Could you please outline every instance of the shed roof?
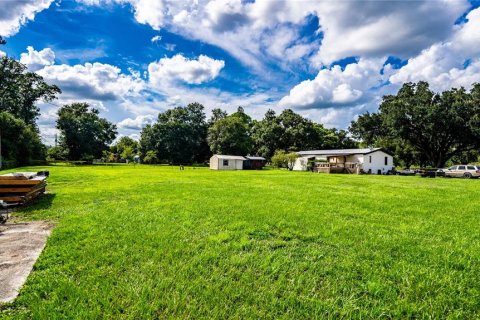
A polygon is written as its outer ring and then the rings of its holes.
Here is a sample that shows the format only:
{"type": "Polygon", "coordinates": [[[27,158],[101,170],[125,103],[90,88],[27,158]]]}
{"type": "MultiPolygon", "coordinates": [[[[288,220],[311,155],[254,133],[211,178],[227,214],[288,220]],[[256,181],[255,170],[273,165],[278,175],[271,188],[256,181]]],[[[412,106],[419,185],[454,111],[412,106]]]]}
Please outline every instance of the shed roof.
{"type": "Polygon", "coordinates": [[[357,154],[368,154],[377,151],[381,150],[385,152],[382,148],[362,148],[360,149],[344,149],[322,150],[299,151],[298,154],[301,156],[315,155],[332,156],[337,156],[337,155],[341,156],[357,154]]]}
{"type": "Polygon", "coordinates": [[[263,157],[257,156],[247,156],[245,157],[249,160],[260,160],[265,161],[267,160],[263,157]]]}
{"type": "Polygon", "coordinates": [[[246,160],[245,158],[241,156],[227,155],[221,155],[215,154],[217,155],[213,155],[220,159],[231,160],[246,160]]]}

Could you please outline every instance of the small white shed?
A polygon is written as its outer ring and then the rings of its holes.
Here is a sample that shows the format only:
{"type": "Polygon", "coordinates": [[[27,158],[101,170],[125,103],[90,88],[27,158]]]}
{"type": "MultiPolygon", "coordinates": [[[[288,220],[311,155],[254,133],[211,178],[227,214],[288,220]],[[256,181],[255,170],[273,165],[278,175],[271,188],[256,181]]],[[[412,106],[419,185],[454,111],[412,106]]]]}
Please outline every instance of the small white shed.
{"type": "Polygon", "coordinates": [[[210,169],[215,170],[242,170],[243,168],[243,162],[247,159],[241,156],[223,155],[213,155],[210,159],[210,169]]]}

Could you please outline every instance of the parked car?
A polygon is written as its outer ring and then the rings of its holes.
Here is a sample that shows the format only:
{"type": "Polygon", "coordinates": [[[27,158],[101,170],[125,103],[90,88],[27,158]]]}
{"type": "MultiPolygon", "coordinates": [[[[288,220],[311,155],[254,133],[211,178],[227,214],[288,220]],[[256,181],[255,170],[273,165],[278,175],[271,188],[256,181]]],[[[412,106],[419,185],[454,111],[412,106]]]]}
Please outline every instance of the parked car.
{"type": "Polygon", "coordinates": [[[473,178],[479,178],[480,176],[480,168],[476,166],[472,165],[456,165],[449,168],[445,171],[445,176],[448,177],[454,177],[473,178]]]}
{"type": "Polygon", "coordinates": [[[441,168],[436,170],[436,175],[440,177],[445,177],[445,172],[449,169],[447,168],[441,168]]]}
{"type": "Polygon", "coordinates": [[[396,172],[397,175],[408,176],[414,176],[416,173],[416,171],[408,168],[406,169],[405,169],[397,171],[396,172]]]}

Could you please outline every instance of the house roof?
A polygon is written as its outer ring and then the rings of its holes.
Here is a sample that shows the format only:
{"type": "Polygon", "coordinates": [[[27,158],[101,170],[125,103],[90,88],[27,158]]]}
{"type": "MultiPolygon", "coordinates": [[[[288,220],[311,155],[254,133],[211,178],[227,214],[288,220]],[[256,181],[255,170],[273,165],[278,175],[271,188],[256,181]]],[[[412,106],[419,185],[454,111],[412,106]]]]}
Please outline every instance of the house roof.
{"type": "Polygon", "coordinates": [[[380,150],[388,154],[390,154],[381,148],[364,148],[362,149],[344,149],[322,150],[299,151],[298,154],[301,156],[306,156],[310,155],[314,156],[316,155],[331,156],[343,156],[357,154],[367,154],[375,152],[380,150]]]}
{"type": "Polygon", "coordinates": [[[258,160],[265,161],[267,160],[263,157],[257,156],[247,156],[245,157],[249,160],[258,160]]]}
{"type": "Polygon", "coordinates": [[[217,155],[213,155],[220,159],[231,160],[246,160],[245,158],[241,156],[227,155],[221,155],[215,154],[217,155]]]}

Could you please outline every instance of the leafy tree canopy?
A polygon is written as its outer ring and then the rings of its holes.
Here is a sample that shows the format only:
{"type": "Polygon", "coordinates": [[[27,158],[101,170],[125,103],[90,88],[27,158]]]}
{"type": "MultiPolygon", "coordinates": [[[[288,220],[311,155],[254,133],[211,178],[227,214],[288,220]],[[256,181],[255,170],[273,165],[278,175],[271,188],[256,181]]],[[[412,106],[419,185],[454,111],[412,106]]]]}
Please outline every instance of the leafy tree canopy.
{"type": "Polygon", "coordinates": [[[35,103],[40,100],[47,101],[52,101],[62,91],[56,86],[47,84],[40,75],[32,72],[28,72],[26,66],[11,58],[3,56],[0,60],[0,111],[5,111],[22,120],[28,125],[36,126],[35,122],[39,114],[39,109],[35,103]]]}
{"type": "Polygon", "coordinates": [[[305,118],[289,109],[285,109],[278,117],[273,110],[268,110],[264,117],[261,121],[254,121],[252,128],[252,137],[254,141],[254,152],[267,158],[271,158],[276,150],[282,150],[293,151],[317,149],[342,148],[347,148],[356,147],[357,143],[348,137],[348,133],[345,130],[327,129],[322,125],[305,118]]]}
{"type": "Polygon", "coordinates": [[[351,124],[350,130],[354,137],[362,140],[366,143],[395,149],[405,163],[414,163],[436,167],[443,167],[448,160],[463,153],[480,149],[480,84],[475,84],[469,93],[464,88],[447,90],[441,93],[431,91],[427,82],[420,82],[416,84],[412,83],[404,84],[397,94],[384,97],[379,109],[378,113],[362,115],[351,124]]]}
{"type": "Polygon", "coordinates": [[[75,103],[61,107],[58,112],[57,127],[61,132],[60,139],[60,144],[67,152],[69,160],[84,160],[102,157],[102,151],[107,150],[110,143],[114,140],[117,133],[116,126],[105,119],[100,117],[97,109],[92,108],[86,103],[75,103]]]}
{"type": "Polygon", "coordinates": [[[131,148],[133,153],[136,154],[139,150],[139,143],[135,140],[127,136],[123,136],[118,140],[119,141],[110,147],[112,148],[110,148],[113,153],[122,154],[125,149],[125,148],[129,147],[131,148]]]}
{"type": "Polygon", "coordinates": [[[238,112],[217,121],[208,129],[208,143],[212,152],[216,154],[241,155],[248,155],[252,149],[253,141],[249,134],[249,120],[247,116],[238,112]]]}
{"type": "Polygon", "coordinates": [[[46,148],[41,141],[37,131],[32,126],[28,125],[22,120],[15,117],[8,112],[0,111],[0,129],[2,148],[2,159],[15,161],[19,165],[26,165],[30,160],[41,159],[45,159],[46,148]]]}
{"type": "Polygon", "coordinates": [[[142,154],[146,155],[147,151],[152,150],[156,151],[158,158],[171,163],[189,163],[205,161],[208,156],[208,146],[206,141],[207,127],[206,119],[203,105],[196,103],[192,103],[184,107],[177,107],[166,111],[159,114],[157,122],[150,126],[146,126],[141,133],[140,146],[142,154]]]}

